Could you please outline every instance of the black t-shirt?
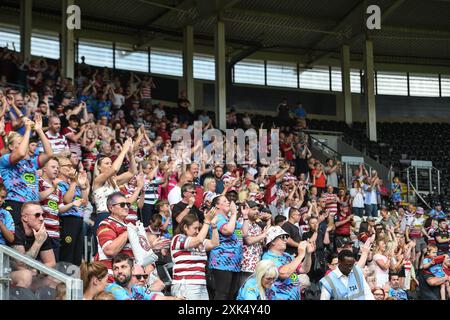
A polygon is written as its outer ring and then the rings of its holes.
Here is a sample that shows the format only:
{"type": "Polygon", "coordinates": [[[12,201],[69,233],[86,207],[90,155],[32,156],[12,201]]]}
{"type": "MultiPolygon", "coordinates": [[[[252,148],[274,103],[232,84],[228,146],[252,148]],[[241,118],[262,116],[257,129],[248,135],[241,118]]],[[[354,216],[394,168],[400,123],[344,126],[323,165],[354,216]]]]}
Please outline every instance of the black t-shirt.
{"type": "MultiPolygon", "coordinates": [[[[179,203],[175,204],[172,210],[172,218],[173,230],[177,230],[175,229],[177,228],[179,223],[176,221],[176,217],[187,207],[187,204],[181,201],[179,203]]],[[[194,206],[190,209],[189,214],[193,214],[197,216],[200,222],[203,223],[204,219],[204,215],[202,211],[201,211],[195,206],[194,206]]]]}
{"type": "Polygon", "coordinates": [[[445,253],[449,251],[449,244],[448,242],[444,243],[439,243],[436,238],[437,237],[439,236],[442,240],[448,239],[450,237],[449,232],[448,230],[442,231],[438,228],[434,233],[434,237],[436,242],[436,245],[438,249],[438,251],[442,252],[446,252],[445,253]]]}
{"type": "Polygon", "coordinates": [[[429,274],[426,270],[421,270],[418,275],[419,285],[420,289],[419,293],[421,301],[422,300],[440,300],[440,286],[431,286],[427,283],[427,279],[435,277],[433,274],[429,274]]]}
{"type": "MultiPolygon", "coordinates": [[[[26,252],[30,249],[35,241],[35,239],[34,235],[30,236],[26,235],[22,225],[21,225],[17,227],[16,226],[14,240],[11,246],[24,246],[26,252]]],[[[53,248],[50,237],[48,237],[42,245],[40,249],[36,259],[40,261],[40,253],[43,251],[52,250],[53,248]]]]}
{"type": "MultiPolygon", "coordinates": [[[[299,243],[301,239],[298,227],[288,221],[284,224],[283,223],[282,229],[288,233],[290,238],[294,241],[298,243],[299,243]]],[[[292,255],[296,255],[298,251],[298,248],[287,245],[286,252],[292,255]]]]}
{"type": "Polygon", "coordinates": [[[290,116],[289,113],[290,109],[288,105],[280,104],[278,109],[279,113],[279,118],[287,119],[291,117],[290,116]]]}

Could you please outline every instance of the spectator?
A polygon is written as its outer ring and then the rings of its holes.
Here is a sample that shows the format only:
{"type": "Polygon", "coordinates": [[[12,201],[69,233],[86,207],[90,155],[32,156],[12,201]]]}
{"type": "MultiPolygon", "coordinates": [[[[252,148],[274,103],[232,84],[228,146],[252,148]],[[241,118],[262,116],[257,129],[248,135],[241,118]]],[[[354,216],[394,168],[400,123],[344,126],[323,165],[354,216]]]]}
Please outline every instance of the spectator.
{"type": "Polygon", "coordinates": [[[402,201],[402,188],[401,183],[399,177],[394,177],[393,180],[391,188],[391,192],[392,196],[391,195],[391,200],[396,207],[398,207],[402,201]]]}
{"type": "Polygon", "coordinates": [[[361,218],[363,217],[364,213],[364,192],[362,188],[361,189],[361,184],[359,180],[355,180],[353,183],[353,187],[354,188],[350,189],[350,194],[351,198],[350,203],[352,210],[353,215],[357,216],[361,218]]]}
{"type": "Polygon", "coordinates": [[[7,191],[4,186],[0,184],[0,245],[4,245],[12,243],[14,241],[15,225],[11,215],[8,211],[3,208],[1,208],[3,204],[6,197],[7,191]]]}
{"type": "Polygon", "coordinates": [[[311,242],[303,241],[299,243],[297,255],[295,258],[291,255],[285,252],[287,243],[288,235],[281,227],[276,226],[269,229],[265,241],[266,247],[269,249],[262,255],[262,260],[270,260],[274,262],[280,274],[274,284],[274,288],[277,300],[300,300],[300,283],[298,279],[298,275],[308,273],[311,267],[311,255],[315,248],[315,244],[311,242]]]}
{"type": "MultiPolygon", "coordinates": [[[[43,212],[42,208],[38,202],[31,201],[24,204],[21,209],[21,219],[20,223],[16,225],[14,240],[12,247],[19,252],[39,261],[49,267],[54,268],[56,263],[52,245],[45,228],[43,212]]],[[[23,263],[16,261],[13,265],[11,275],[12,283],[20,287],[30,287],[32,283],[32,273],[23,263]]]]}
{"type": "Polygon", "coordinates": [[[195,206],[195,198],[196,192],[194,184],[190,183],[182,185],[181,191],[182,197],[181,201],[174,205],[172,210],[173,228],[177,229],[178,224],[182,221],[185,216],[189,214],[194,215],[199,219],[200,223],[203,223],[204,219],[204,215],[202,211],[200,211],[198,207],[195,206]]]}
{"type": "Polygon", "coordinates": [[[264,249],[264,240],[267,235],[267,231],[271,224],[271,218],[270,214],[264,214],[259,212],[259,204],[251,200],[244,203],[248,208],[248,218],[249,223],[247,236],[244,237],[243,256],[241,263],[241,280],[240,282],[241,288],[244,281],[249,277],[254,274],[257,264],[260,260],[264,249]],[[263,217],[267,222],[263,229],[258,222],[258,221],[262,222],[263,217]]]}
{"type": "Polygon", "coordinates": [[[287,246],[285,252],[293,256],[295,256],[298,251],[298,247],[301,240],[299,229],[297,226],[300,220],[300,213],[298,209],[293,207],[289,209],[289,218],[287,222],[283,224],[282,229],[290,236],[287,240],[287,246]]]}
{"type": "Polygon", "coordinates": [[[379,287],[377,287],[372,290],[373,297],[374,295],[375,300],[381,300],[381,301],[385,300],[386,296],[384,289],[379,287]]]}
{"type": "Polygon", "coordinates": [[[112,282],[112,277],[113,272],[112,263],[113,258],[120,253],[126,254],[133,259],[133,253],[128,238],[127,228],[125,222],[126,217],[127,217],[130,204],[127,201],[124,195],[119,192],[116,192],[109,195],[107,199],[107,207],[111,215],[101,222],[96,234],[98,243],[98,252],[95,257],[95,261],[98,261],[108,268],[109,277],[108,282],[112,282]]]}
{"type": "Polygon", "coordinates": [[[438,229],[435,231],[434,236],[438,250],[438,255],[444,254],[448,254],[449,252],[450,232],[447,226],[447,222],[446,219],[439,219],[438,222],[438,229]]]}
{"type": "Polygon", "coordinates": [[[61,134],[61,122],[58,116],[51,116],[49,119],[49,129],[45,134],[49,141],[54,155],[57,156],[61,154],[65,155],[66,154],[70,154],[69,146],[67,140],[65,136],[61,134]]]}
{"type": "Polygon", "coordinates": [[[371,216],[373,217],[377,217],[378,213],[377,214],[378,206],[377,208],[378,200],[377,193],[379,190],[379,180],[377,176],[373,176],[372,178],[366,177],[364,178],[362,187],[365,192],[365,198],[364,202],[365,206],[365,215],[369,217],[371,216]]]}
{"type": "Polygon", "coordinates": [[[98,262],[82,262],[80,266],[80,277],[83,282],[83,300],[93,300],[94,297],[104,291],[107,284],[108,274],[108,269],[102,264],[98,262]]]}
{"type": "Polygon", "coordinates": [[[188,300],[208,300],[209,297],[206,285],[206,271],[207,257],[206,252],[211,250],[219,245],[219,235],[217,229],[217,221],[218,217],[212,209],[205,217],[205,221],[200,230],[200,223],[197,216],[191,214],[185,215],[178,226],[179,230],[176,236],[172,239],[171,250],[172,259],[174,263],[173,271],[172,292],[172,296],[183,296],[188,300]],[[212,230],[212,235],[211,240],[206,239],[210,227],[212,230]]]}
{"type": "Polygon", "coordinates": [[[132,156],[132,141],[129,137],[125,143],[120,154],[113,163],[109,157],[101,157],[97,160],[94,171],[92,190],[92,195],[96,206],[97,212],[95,219],[94,233],[96,231],[101,221],[102,221],[108,216],[107,197],[113,193],[120,191],[118,186],[129,181],[136,172],[136,168],[135,161],[133,161],[134,157],[131,156],[132,161],[130,163],[130,171],[129,171],[117,176],[127,152],[132,156]]]}
{"type": "Polygon", "coordinates": [[[399,275],[394,273],[389,274],[390,288],[388,292],[388,296],[391,297],[395,298],[397,300],[408,300],[408,296],[405,290],[401,289],[400,286],[399,275]]]}
{"type": "Polygon", "coordinates": [[[327,186],[332,186],[333,188],[333,193],[337,195],[339,185],[338,176],[341,172],[341,164],[338,160],[335,165],[333,159],[327,159],[326,161],[326,165],[324,169],[324,171],[326,175],[326,182],[327,186]]]}
{"type": "Polygon", "coordinates": [[[243,240],[248,234],[248,208],[242,210],[243,219],[243,223],[237,221],[237,217],[238,213],[237,208],[234,202],[230,203],[225,196],[218,196],[213,200],[212,205],[215,209],[218,215],[217,227],[219,232],[219,238],[220,244],[210,252],[208,267],[212,272],[216,289],[214,299],[217,300],[234,300],[239,287],[241,267],[240,267],[243,255],[243,240]]]}
{"type": "Polygon", "coordinates": [[[10,212],[16,225],[20,225],[21,221],[21,208],[23,203],[34,201],[39,201],[39,190],[37,174],[37,170],[46,164],[53,154],[50,144],[43,131],[41,117],[37,114],[35,118],[35,123],[28,119],[24,119],[25,127],[25,134],[23,137],[19,134],[15,132],[11,132],[8,136],[7,141],[7,147],[9,152],[0,158],[0,175],[7,190],[7,197],[4,206],[11,208],[10,212]],[[40,155],[30,154],[29,149],[29,140],[33,124],[34,130],[38,135],[44,147],[45,153],[40,155]]]}
{"type": "Polygon", "coordinates": [[[125,254],[119,254],[113,258],[112,262],[114,278],[114,282],[107,285],[105,291],[113,294],[116,300],[184,300],[180,297],[165,297],[160,293],[152,292],[144,287],[139,285],[131,285],[132,271],[134,263],[131,257],[125,254]]]}
{"type": "Polygon", "coordinates": [[[62,195],[64,204],[69,207],[67,211],[60,210],[60,217],[63,227],[61,231],[61,237],[62,241],[60,251],[60,257],[61,261],[69,262],[76,265],[80,265],[83,253],[84,227],[83,219],[88,210],[86,205],[89,203],[90,185],[89,180],[85,171],[77,172],[71,165],[71,161],[65,158],[58,159],[59,167],[59,178],[57,181],[57,186],[62,195]]]}
{"type": "Polygon", "coordinates": [[[275,264],[272,260],[264,260],[257,262],[254,275],[248,278],[240,289],[236,300],[275,300],[276,294],[273,288],[273,284],[279,276],[278,270],[275,264]]]}

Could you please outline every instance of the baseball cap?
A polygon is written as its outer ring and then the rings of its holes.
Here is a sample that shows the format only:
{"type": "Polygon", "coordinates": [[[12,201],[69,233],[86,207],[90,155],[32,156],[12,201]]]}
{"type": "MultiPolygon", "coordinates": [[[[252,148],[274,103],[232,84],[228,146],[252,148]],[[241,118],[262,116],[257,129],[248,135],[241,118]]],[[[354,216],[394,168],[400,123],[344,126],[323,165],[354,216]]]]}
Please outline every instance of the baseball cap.
{"type": "Polygon", "coordinates": [[[375,221],[376,220],[375,217],[371,217],[371,216],[367,218],[367,221],[375,221]]]}
{"type": "Polygon", "coordinates": [[[259,207],[259,203],[258,203],[254,201],[250,200],[245,202],[247,203],[247,204],[250,208],[259,207]]]}
{"type": "Polygon", "coordinates": [[[280,226],[273,226],[268,229],[267,234],[265,240],[265,244],[266,246],[276,239],[276,238],[280,236],[285,235],[289,236],[289,234],[283,230],[280,226]]]}
{"type": "Polygon", "coordinates": [[[424,209],[421,207],[417,207],[416,212],[416,214],[424,214],[424,209]]]}
{"type": "Polygon", "coordinates": [[[340,238],[340,237],[336,239],[336,246],[339,248],[341,248],[351,244],[352,245],[353,245],[353,241],[348,237],[344,237],[340,238]]]}
{"type": "Polygon", "coordinates": [[[265,207],[261,209],[260,212],[263,213],[267,213],[272,214],[271,210],[269,208],[265,207]]]}

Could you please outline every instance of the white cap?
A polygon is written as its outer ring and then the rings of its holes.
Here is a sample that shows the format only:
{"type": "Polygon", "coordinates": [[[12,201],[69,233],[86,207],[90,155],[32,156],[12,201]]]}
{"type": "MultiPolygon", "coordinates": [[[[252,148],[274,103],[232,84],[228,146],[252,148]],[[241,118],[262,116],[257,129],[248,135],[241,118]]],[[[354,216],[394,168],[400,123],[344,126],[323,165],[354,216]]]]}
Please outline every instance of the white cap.
{"type": "Polygon", "coordinates": [[[286,235],[289,236],[289,234],[283,230],[280,226],[273,226],[268,229],[265,241],[266,246],[278,237],[282,235],[286,235]]]}

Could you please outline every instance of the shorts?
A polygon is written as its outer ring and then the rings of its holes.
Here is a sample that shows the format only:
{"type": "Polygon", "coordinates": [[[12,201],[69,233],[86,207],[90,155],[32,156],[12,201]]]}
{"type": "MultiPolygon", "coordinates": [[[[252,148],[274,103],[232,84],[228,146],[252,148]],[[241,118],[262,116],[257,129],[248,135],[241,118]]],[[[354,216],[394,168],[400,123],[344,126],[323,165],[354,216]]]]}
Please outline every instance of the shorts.
{"type": "Polygon", "coordinates": [[[422,237],[418,238],[414,238],[410,239],[416,241],[415,252],[420,252],[424,251],[427,247],[427,244],[424,238],[422,237]]]}

